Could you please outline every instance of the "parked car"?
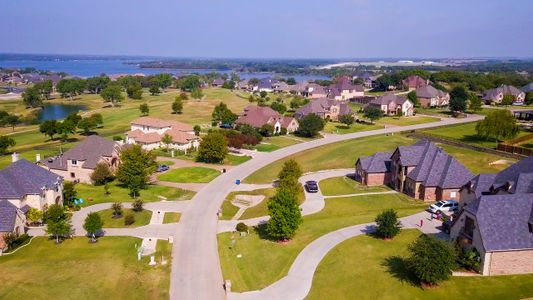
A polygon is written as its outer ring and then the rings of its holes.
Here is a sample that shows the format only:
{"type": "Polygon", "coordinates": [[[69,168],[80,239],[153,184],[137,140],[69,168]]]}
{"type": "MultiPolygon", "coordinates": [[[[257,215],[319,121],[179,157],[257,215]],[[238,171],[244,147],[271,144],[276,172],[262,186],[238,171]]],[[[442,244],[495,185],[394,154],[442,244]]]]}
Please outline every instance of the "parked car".
{"type": "Polygon", "coordinates": [[[316,181],[307,181],[305,184],[305,189],[310,193],[317,193],[318,191],[318,185],[316,181]]]}
{"type": "Polygon", "coordinates": [[[228,124],[224,123],[226,124],[221,124],[219,127],[223,129],[231,129],[234,127],[230,124],[228,124]]]}
{"type": "Polygon", "coordinates": [[[157,169],[157,172],[163,172],[169,170],[169,166],[165,165],[159,165],[157,169]]]}
{"type": "Polygon", "coordinates": [[[458,210],[459,206],[458,202],[453,200],[441,200],[436,203],[429,206],[428,211],[432,213],[443,212],[452,212],[458,210]]]}

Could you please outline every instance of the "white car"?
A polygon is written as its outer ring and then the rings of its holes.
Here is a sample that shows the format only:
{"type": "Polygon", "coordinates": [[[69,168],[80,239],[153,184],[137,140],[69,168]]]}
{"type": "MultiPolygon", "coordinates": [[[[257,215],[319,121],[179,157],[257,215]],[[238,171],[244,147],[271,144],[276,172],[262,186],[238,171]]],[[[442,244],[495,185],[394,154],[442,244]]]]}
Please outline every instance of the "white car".
{"type": "Polygon", "coordinates": [[[453,200],[441,200],[436,203],[429,206],[428,210],[433,213],[442,212],[452,212],[458,210],[459,206],[458,202],[453,200]]]}

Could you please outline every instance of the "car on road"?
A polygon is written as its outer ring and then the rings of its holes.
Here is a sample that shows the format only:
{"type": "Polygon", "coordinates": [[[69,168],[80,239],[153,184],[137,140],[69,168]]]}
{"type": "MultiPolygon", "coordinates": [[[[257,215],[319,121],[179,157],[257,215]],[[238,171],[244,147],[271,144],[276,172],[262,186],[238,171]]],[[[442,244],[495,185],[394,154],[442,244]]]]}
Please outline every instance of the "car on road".
{"type": "Polygon", "coordinates": [[[316,181],[307,181],[305,184],[305,188],[307,192],[312,193],[317,193],[318,191],[318,185],[316,181]]]}
{"type": "Polygon", "coordinates": [[[157,172],[162,172],[167,171],[169,170],[169,166],[165,165],[159,165],[157,168],[157,172]]]}
{"type": "Polygon", "coordinates": [[[442,200],[430,205],[428,209],[428,211],[432,213],[443,212],[443,213],[448,212],[452,212],[458,210],[459,206],[458,202],[453,200],[442,200]]]}

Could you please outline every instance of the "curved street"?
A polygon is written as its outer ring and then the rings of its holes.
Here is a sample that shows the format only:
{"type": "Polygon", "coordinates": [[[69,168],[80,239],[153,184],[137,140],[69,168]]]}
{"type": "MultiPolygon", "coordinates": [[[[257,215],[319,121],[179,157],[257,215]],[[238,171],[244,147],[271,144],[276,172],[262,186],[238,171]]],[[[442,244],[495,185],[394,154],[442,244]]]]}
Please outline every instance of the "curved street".
{"type": "Polygon", "coordinates": [[[227,194],[231,192],[237,179],[243,179],[255,171],[275,161],[302,151],[328,144],[351,139],[384,134],[471,122],[481,120],[483,116],[469,115],[469,118],[459,119],[449,118],[436,122],[407,126],[381,129],[354,133],[343,135],[329,135],[324,138],[294,145],[257,157],[234,168],[214,180],[195,195],[185,210],[179,223],[175,226],[174,237],[174,245],[172,251],[172,266],[170,288],[170,299],[225,299],[222,275],[217,246],[217,213],[227,194]]]}

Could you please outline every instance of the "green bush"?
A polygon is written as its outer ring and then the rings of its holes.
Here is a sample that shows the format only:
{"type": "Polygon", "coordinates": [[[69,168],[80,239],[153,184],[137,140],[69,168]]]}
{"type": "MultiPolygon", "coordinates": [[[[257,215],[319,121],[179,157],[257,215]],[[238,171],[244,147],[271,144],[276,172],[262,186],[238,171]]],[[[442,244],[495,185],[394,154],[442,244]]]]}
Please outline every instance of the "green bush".
{"type": "Polygon", "coordinates": [[[407,260],[407,266],[421,283],[431,285],[436,285],[440,282],[448,279],[456,265],[456,252],[447,242],[422,234],[409,247],[409,251],[411,255],[407,260]]]}
{"type": "Polygon", "coordinates": [[[469,270],[475,270],[479,267],[481,260],[480,256],[476,249],[468,249],[462,248],[458,256],[457,261],[459,265],[469,270]]]}
{"type": "Polygon", "coordinates": [[[134,214],[130,213],[126,215],[124,221],[124,223],[126,226],[133,225],[131,224],[135,223],[135,218],[134,214]]]}
{"type": "Polygon", "coordinates": [[[239,232],[246,232],[248,231],[248,227],[245,223],[241,222],[236,225],[236,230],[239,232]]]}
{"type": "Polygon", "coordinates": [[[389,209],[384,211],[377,216],[375,220],[376,224],[377,222],[376,234],[385,239],[389,239],[395,237],[400,231],[401,227],[401,223],[402,222],[398,221],[397,214],[393,209],[389,209]]]}
{"type": "Polygon", "coordinates": [[[133,203],[132,206],[134,211],[137,212],[141,212],[143,210],[143,206],[144,202],[140,199],[136,199],[133,203]]]}
{"type": "Polygon", "coordinates": [[[123,137],[121,136],[113,136],[112,140],[113,139],[115,141],[122,141],[123,139],[123,137]]]}

